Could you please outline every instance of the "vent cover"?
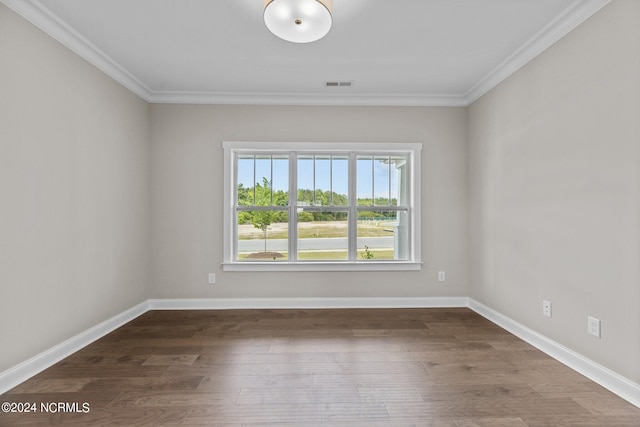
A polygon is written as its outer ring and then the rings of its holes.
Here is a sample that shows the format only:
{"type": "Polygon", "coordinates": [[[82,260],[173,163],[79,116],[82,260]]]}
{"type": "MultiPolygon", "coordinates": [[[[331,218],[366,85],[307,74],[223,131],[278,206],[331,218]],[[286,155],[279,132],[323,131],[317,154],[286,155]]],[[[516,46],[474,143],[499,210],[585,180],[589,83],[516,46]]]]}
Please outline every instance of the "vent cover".
{"type": "Polygon", "coordinates": [[[350,87],[353,85],[353,81],[328,81],[324,83],[326,87],[350,87]]]}

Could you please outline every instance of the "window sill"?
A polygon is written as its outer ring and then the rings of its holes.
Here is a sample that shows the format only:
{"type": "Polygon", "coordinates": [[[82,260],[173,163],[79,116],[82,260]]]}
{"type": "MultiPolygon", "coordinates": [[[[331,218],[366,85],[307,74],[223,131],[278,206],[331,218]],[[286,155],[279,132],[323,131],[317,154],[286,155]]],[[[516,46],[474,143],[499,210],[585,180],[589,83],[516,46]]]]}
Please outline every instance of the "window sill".
{"type": "Polygon", "coordinates": [[[247,271],[251,272],[274,271],[278,272],[293,271],[417,271],[421,270],[422,264],[421,262],[400,261],[388,262],[381,261],[377,262],[374,261],[370,262],[299,262],[295,263],[279,262],[256,262],[222,263],[223,271],[247,271]]]}

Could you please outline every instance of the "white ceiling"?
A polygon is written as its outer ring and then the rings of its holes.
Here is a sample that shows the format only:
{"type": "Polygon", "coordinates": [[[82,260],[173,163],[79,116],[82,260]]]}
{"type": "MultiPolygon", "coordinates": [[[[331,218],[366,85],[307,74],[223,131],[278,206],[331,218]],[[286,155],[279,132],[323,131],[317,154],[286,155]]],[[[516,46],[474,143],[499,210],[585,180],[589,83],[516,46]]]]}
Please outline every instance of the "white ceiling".
{"type": "Polygon", "coordinates": [[[467,105],[500,82],[605,5],[606,0],[333,0],[333,28],[325,38],[311,44],[294,44],[279,39],[267,30],[262,20],[264,0],[0,0],[149,102],[370,105],[467,105]],[[325,81],[353,81],[353,87],[325,88],[325,81]]]}

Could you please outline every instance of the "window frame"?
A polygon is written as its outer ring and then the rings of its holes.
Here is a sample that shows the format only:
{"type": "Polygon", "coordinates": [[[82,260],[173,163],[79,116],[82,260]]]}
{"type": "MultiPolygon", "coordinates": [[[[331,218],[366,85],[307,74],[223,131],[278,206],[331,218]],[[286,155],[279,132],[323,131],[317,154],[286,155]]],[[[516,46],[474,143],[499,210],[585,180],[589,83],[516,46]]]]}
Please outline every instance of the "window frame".
{"type": "MultiPolygon", "coordinates": [[[[421,143],[378,143],[290,142],[224,141],[222,145],[224,150],[223,257],[223,271],[341,271],[420,270],[422,265],[421,256],[421,143]],[[349,159],[349,206],[312,206],[310,210],[341,210],[348,211],[350,224],[348,228],[349,242],[357,242],[357,227],[350,225],[357,223],[357,212],[383,210],[406,211],[409,217],[408,224],[408,252],[406,260],[359,260],[353,255],[358,248],[349,243],[348,248],[350,260],[337,260],[305,261],[295,260],[297,248],[297,219],[291,216],[296,214],[297,192],[296,160],[298,155],[347,155],[349,159]],[[236,194],[237,171],[235,157],[243,154],[289,155],[289,193],[288,210],[290,227],[288,237],[289,257],[287,261],[235,261],[235,247],[237,243],[236,194]],[[373,206],[357,206],[356,172],[355,163],[358,156],[366,155],[379,156],[377,155],[391,156],[400,154],[407,156],[408,170],[406,188],[407,205],[399,206],[377,206],[372,199],[373,206]]],[[[263,210],[270,207],[252,206],[263,210]]]]}

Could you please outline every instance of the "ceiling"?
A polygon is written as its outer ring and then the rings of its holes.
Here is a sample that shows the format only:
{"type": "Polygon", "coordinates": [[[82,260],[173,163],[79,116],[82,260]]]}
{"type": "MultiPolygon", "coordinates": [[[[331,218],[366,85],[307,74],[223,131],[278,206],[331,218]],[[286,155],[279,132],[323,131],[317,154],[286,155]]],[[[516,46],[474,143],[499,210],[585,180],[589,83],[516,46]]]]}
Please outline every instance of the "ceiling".
{"type": "Polygon", "coordinates": [[[333,0],[333,27],[325,38],[309,44],[296,44],[281,40],[267,30],[262,19],[265,0],[0,0],[138,95],[150,102],[258,104],[379,105],[468,105],[570,31],[606,4],[606,0],[333,0]],[[352,87],[326,87],[326,81],[350,81],[352,87]]]}

